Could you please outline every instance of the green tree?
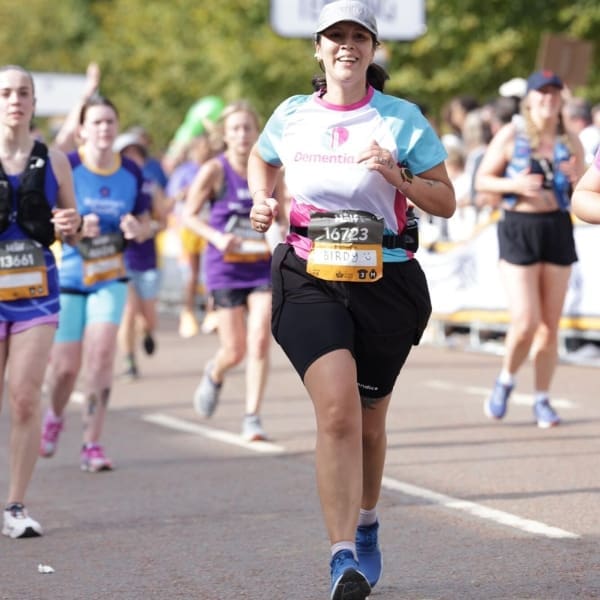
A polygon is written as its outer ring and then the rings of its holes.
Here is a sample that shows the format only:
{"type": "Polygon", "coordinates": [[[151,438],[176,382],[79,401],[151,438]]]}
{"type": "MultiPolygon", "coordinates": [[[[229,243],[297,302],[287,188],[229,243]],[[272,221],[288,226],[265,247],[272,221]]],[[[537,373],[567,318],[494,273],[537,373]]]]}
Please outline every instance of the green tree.
{"type": "MultiPolygon", "coordinates": [[[[192,104],[205,95],[218,95],[227,102],[246,97],[265,118],[285,96],[311,92],[310,79],[318,71],[310,39],[282,39],[269,28],[269,0],[154,0],[63,0],[59,2],[4,0],[0,6],[0,52],[5,63],[18,63],[33,71],[57,71],[83,73],[91,60],[99,62],[103,73],[101,91],[113,99],[119,107],[123,126],[140,123],[151,129],[158,147],[165,147],[192,104]]],[[[385,45],[390,53],[388,91],[425,104],[434,116],[453,95],[469,93],[483,101],[496,95],[499,84],[513,77],[526,75],[534,69],[541,36],[548,31],[593,41],[600,38],[600,3],[596,0],[513,0],[509,3],[498,0],[427,0],[427,33],[413,42],[390,42],[385,45]]],[[[595,102],[600,101],[600,73],[593,69],[587,87],[575,91],[595,102]]],[[[595,46],[594,54],[597,65],[600,49],[595,46]]]]}

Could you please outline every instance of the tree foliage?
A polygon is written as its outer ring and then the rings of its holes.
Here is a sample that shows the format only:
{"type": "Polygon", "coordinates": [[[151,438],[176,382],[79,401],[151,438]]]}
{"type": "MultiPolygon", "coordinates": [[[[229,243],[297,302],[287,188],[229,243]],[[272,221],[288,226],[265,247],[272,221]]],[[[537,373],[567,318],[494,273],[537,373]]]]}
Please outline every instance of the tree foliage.
{"type": "MultiPolygon", "coordinates": [[[[3,0],[0,7],[0,52],[5,63],[18,63],[33,71],[55,71],[83,73],[91,60],[99,63],[102,70],[101,91],[115,101],[120,110],[123,127],[139,122],[151,130],[159,147],[165,146],[194,102],[205,95],[218,95],[227,102],[246,97],[265,118],[285,96],[311,92],[310,79],[318,71],[310,39],[282,39],[269,28],[269,0],[156,0],[63,0],[59,2],[3,0]]],[[[600,3],[596,0],[513,0],[509,3],[498,0],[427,0],[427,33],[413,42],[392,42],[385,44],[390,56],[388,91],[420,102],[435,116],[453,95],[471,94],[483,101],[496,95],[499,84],[513,77],[525,76],[534,69],[541,36],[548,31],[594,41],[600,38],[600,3]]],[[[600,73],[593,69],[587,87],[576,91],[595,102],[600,101],[600,73]]],[[[596,45],[594,52],[596,66],[600,51],[596,45]]]]}

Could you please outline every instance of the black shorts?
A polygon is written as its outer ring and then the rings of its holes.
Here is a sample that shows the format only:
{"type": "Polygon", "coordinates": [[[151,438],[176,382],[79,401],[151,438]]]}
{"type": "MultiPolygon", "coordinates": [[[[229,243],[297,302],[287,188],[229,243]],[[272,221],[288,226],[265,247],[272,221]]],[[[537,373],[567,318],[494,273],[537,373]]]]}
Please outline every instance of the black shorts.
{"type": "Polygon", "coordinates": [[[358,376],[357,383],[361,397],[374,399],[381,398],[391,393],[397,377],[413,345],[418,345],[431,313],[431,302],[424,273],[416,260],[400,263],[384,263],[382,279],[372,283],[343,283],[324,281],[306,273],[306,261],[298,257],[291,246],[281,243],[275,250],[272,261],[273,305],[272,332],[302,379],[309,366],[318,358],[334,350],[349,349],[356,361],[358,376]]]}
{"type": "Polygon", "coordinates": [[[500,258],[510,263],[518,265],[529,265],[541,262],[567,266],[577,261],[577,257],[573,232],[573,226],[569,212],[555,211],[543,213],[528,213],[505,210],[497,228],[500,258]]]}
{"type": "Polygon", "coordinates": [[[228,288],[212,290],[211,295],[215,307],[226,308],[233,308],[239,306],[246,306],[248,296],[253,293],[263,291],[267,292],[271,290],[271,285],[263,285],[259,286],[246,288],[228,288]]]}

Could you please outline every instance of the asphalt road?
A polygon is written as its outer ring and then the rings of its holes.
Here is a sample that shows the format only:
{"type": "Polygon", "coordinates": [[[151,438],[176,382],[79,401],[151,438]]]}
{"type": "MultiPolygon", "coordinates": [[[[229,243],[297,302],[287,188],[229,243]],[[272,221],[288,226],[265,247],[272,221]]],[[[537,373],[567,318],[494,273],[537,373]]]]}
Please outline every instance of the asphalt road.
{"type": "MultiPolygon", "coordinates": [[[[111,473],[89,474],[79,471],[80,407],[73,401],[57,456],[39,461],[26,504],[46,530],[43,538],[20,540],[0,539],[0,599],[5,600],[192,600],[325,600],[328,596],[328,546],[316,493],[313,461],[314,421],[311,405],[299,381],[276,345],[264,408],[263,424],[272,437],[272,444],[244,444],[239,437],[243,407],[244,370],[236,369],[225,382],[220,406],[212,419],[204,422],[192,411],[191,398],[203,365],[216,346],[216,336],[179,339],[174,319],[164,316],[155,357],[141,357],[142,378],[134,383],[117,381],[103,441],[117,468],[111,473]],[[40,574],[38,565],[50,566],[55,572],[40,574]]],[[[561,365],[556,373],[553,399],[564,421],[560,427],[543,431],[534,427],[531,410],[531,369],[525,368],[504,423],[489,422],[483,415],[482,403],[499,368],[499,357],[425,345],[414,350],[398,382],[389,419],[389,448],[380,513],[385,575],[371,597],[380,600],[428,599],[600,599],[600,413],[598,368],[561,365]]],[[[8,415],[5,409],[0,416],[0,489],[6,494],[8,415]]]]}

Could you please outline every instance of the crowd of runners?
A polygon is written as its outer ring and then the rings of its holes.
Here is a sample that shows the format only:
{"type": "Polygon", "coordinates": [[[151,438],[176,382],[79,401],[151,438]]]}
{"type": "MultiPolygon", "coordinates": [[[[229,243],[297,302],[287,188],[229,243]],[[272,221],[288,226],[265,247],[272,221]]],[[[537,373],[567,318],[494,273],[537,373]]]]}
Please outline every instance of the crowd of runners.
{"type": "Polygon", "coordinates": [[[312,81],[314,92],[285,99],[264,124],[247,101],[211,102],[190,138],[172,148],[163,163],[153,158],[148,133],[138,126],[119,134],[119,109],[102,94],[99,67],[90,64],[84,98],[71,111],[53,140],[45,143],[35,138],[31,126],[35,104],[34,80],[27,69],[9,64],[0,70],[0,368],[11,415],[9,485],[2,532],[12,538],[42,536],[42,526],[28,514],[24,499],[38,457],[51,458],[57,449],[75,386],[85,398],[79,466],[92,474],[116,467],[101,441],[115,377],[139,378],[138,347],[150,356],[156,353],[157,301],[161,284],[160,238],[168,228],[176,228],[185,275],[178,334],[185,338],[216,331],[219,349],[198,374],[198,386],[190,401],[199,418],[209,419],[217,409],[228,371],[244,361],[246,381],[245,411],[240,417],[240,435],[249,442],[268,439],[261,417],[272,336],[280,344],[304,384],[315,410],[317,486],[330,545],[331,600],[363,600],[380,580],[383,564],[378,531],[384,524],[377,508],[386,453],[386,418],[396,380],[413,345],[418,344],[432,312],[427,283],[417,260],[412,211],[419,211],[431,241],[464,237],[486,211],[498,210],[499,266],[508,301],[510,320],[500,372],[483,407],[486,415],[498,421],[505,416],[519,369],[530,356],[534,365],[534,423],[545,429],[561,422],[550,401],[550,388],[557,361],[558,327],[572,265],[577,260],[572,217],[600,223],[600,109],[573,97],[556,73],[541,70],[514,81],[492,102],[482,105],[469,97],[453,98],[446,115],[445,135],[420,106],[384,92],[388,73],[374,62],[379,43],[377,22],[371,10],[359,0],[338,0],[323,7],[315,36],[315,64],[323,73],[312,81]]]}

